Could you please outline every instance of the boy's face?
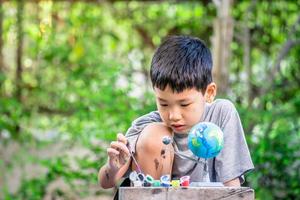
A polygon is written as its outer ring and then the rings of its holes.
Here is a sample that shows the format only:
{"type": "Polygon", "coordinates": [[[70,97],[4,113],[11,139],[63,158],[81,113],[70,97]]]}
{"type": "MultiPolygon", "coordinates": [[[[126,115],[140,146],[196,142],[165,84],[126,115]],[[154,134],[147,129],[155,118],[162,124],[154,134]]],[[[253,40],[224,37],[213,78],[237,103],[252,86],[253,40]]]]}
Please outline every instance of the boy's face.
{"type": "Polygon", "coordinates": [[[196,123],[200,122],[204,111],[204,107],[206,100],[203,94],[199,91],[194,88],[185,90],[179,93],[173,92],[171,88],[168,85],[165,90],[161,90],[155,87],[154,90],[156,98],[157,107],[163,122],[175,132],[178,133],[187,133],[196,123]]]}

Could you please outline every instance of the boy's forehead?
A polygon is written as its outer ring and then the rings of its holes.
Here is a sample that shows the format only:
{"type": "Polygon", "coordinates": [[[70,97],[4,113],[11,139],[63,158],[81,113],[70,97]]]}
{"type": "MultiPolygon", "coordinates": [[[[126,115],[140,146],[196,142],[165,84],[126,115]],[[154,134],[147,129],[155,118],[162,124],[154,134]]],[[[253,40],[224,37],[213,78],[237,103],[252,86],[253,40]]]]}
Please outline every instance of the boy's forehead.
{"type": "Polygon", "coordinates": [[[157,99],[162,100],[185,100],[192,99],[197,96],[201,94],[201,92],[197,91],[196,88],[185,89],[181,92],[177,92],[172,90],[168,85],[164,90],[160,89],[156,87],[154,87],[154,91],[157,99]]]}

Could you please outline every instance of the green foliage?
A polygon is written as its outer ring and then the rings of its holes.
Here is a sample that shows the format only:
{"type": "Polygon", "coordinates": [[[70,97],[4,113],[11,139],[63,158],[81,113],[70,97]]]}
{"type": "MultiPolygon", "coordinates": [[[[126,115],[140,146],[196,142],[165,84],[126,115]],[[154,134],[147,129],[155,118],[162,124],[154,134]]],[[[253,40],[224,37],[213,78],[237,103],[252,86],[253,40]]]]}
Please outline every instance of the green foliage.
{"type": "MultiPolygon", "coordinates": [[[[299,171],[300,163],[298,159],[299,155],[300,135],[300,122],[299,118],[295,118],[296,115],[294,101],[290,102],[285,102],[285,106],[280,107],[276,105],[277,109],[271,109],[267,111],[256,110],[251,114],[246,115],[251,118],[251,122],[255,121],[255,126],[253,130],[253,134],[249,140],[249,144],[252,151],[252,157],[256,167],[255,171],[249,174],[248,179],[251,186],[256,189],[257,197],[266,197],[272,195],[273,198],[278,199],[296,199],[299,195],[299,179],[300,175],[299,171]]],[[[246,109],[244,112],[248,112],[246,109]]]]}
{"type": "MultiPolygon", "coordinates": [[[[280,52],[288,40],[294,40],[299,38],[299,24],[295,26],[298,15],[299,6],[292,2],[279,2],[269,3],[263,2],[258,6],[251,6],[251,2],[244,2],[239,5],[240,9],[235,9],[233,13],[235,17],[244,24],[237,32],[241,34],[246,25],[251,33],[251,63],[253,76],[251,81],[252,85],[252,89],[258,93],[262,91],[267,93],[256,94],[252,102],[241,96],[247,93],[247,86],[244,77],[237,77],[235,82],[232,84],[235,91],[236,99],[240,101],[239,109],[247,135],[248,141],[256,169],[248,177],[249,185],[255,189],[257,199],[295,199],[299,198],[299,181],[300,176],[299,169],[299,152],[298,148],[300,139],[299,102],[300,98],[299,94],[300,79],[295,75],[300,73],[297,62],[294,58],[299,57],[299,44],[290,49],[288,55],[281,63],[281,68],[274,77],[272,82],[270,82],[271,70],[275,67],[274,63],[278,57],[280,52]],[[248,13],[247,9],[253,9],[248,13]]],[[[235,72],[242,73],[247,69],[243,69],[243,43],[236,38],[232,46],[233,48],[232,69],[235,72]]]]}
{"type": "Polygon", "coordinates": [[[5,130],[8,132],[13,133],[17,131],[18,129],[18,124],[22,123],[21,122],[22,116],[26,116],[26,112],[24,112],[22,105],[21,106],[20,102],[13,98],[8,99],[4,98],[1,98],[0,101],[1,106],[0,109],[1,116],[0,121],[0,128],[1,130],[5,130]]]}

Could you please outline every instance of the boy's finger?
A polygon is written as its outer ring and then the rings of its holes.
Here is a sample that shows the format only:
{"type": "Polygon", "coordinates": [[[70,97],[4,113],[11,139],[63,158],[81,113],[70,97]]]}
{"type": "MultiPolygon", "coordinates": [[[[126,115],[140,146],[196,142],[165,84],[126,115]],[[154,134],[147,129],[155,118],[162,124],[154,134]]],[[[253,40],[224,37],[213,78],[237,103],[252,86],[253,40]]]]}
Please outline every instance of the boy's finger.
{"type": "Polygon", "coordinates": [[[108,156],[111,156],[109,157],[114,156],[121,154],[120,153],[120,152],[113,148],[108,148],[107,151],[108,156]]]}
{"type": "Polygon", "coordinates": [[[117,135],[117,139],[118,141],[123,143],[126,144],[127,144],[127,139],[122,133],[118,133],[117,135]]]}
{"type": "Polygon", "coordinates": [[[129,154],[129,151],[127,147],[124,143],[120,142],[118,142],[114,141],[113,143],[112,141],[110,147],[116,149],[118,151],[122,151],[126,154],[129,154]]]}

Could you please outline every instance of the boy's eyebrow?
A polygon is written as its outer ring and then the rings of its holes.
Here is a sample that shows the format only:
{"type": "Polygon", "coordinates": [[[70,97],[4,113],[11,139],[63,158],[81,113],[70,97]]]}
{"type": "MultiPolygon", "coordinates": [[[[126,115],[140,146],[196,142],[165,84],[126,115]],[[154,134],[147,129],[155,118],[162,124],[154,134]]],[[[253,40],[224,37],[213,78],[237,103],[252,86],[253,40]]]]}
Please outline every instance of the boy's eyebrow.
{"type": "Polygon", "coordinates": [[[191,101],[191,99],[188,98],[184,99],[178,100],[178,102],[184,102],[191,101]]]}
{"type": "Polygon", "coordinates": [[[161,101],[167,102],[167,100],[163,99],[159,97],[158,96],[158,100],[161,101]]]}
{"type": "MultiPolygon", "coordinates": [[[[182,99],[178,100],[178,102],[182,102],[191,101],[191,99],[187,98],[186,99],[182,99]]],[[[159,97],[158,98],[159,101],[167,102],[168,101],[159,97]]]]}

